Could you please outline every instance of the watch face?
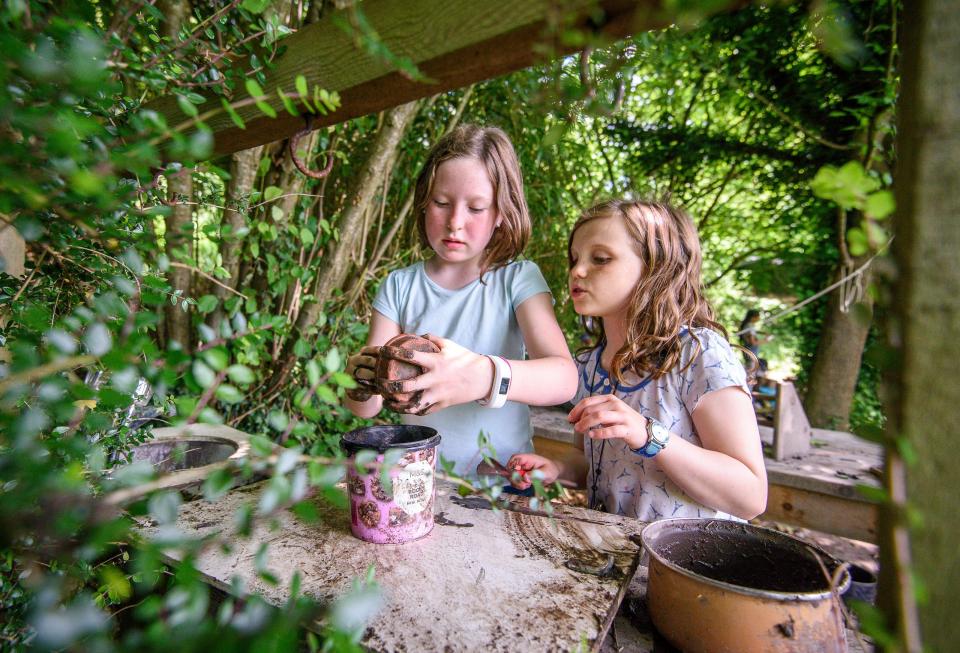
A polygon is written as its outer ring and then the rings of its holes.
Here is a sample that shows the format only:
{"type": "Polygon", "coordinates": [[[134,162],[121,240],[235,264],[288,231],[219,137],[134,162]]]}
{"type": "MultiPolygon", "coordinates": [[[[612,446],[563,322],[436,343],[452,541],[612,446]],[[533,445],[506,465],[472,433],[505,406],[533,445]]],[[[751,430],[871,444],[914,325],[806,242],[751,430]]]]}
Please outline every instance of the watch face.
{"type": "Polygon", "coordinates": [[[659,423],[653,421],[652,428],[652,432],[655,437],[658,441],[662,443],[666,440],[668,432],[666,428],[659,423]]]}
{"type": "Polygon", "coordinates": [[[669,438],[669,431],[660,423],[654,420],[649,420],[649,429],[650,441],[647,446],[654,446],[658,451],[665,445],[669,438]]]}

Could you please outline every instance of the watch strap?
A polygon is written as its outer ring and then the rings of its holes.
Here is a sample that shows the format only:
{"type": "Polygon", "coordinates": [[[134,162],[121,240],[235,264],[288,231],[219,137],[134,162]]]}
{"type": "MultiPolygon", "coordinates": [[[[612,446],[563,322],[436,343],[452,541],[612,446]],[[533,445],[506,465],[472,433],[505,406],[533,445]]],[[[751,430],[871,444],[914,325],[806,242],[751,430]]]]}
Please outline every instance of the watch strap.
{"type": "Polygon", "coordinates": [[[670,432],[661,424],[655,420],[647,418],[646,429],[648,437],[647,443],[643,447],[636,449],[632,449],[633,452],[646,458],[651,458],[657,455],[663,449],[667,446],[670,438],[670,432]]]}
{"type": "Polygon", "coordinates": [[[492,355],[486,355],[494,365],[494,377],[490,392],[486,398],[477,401],[480,405],[489,408],[502,408],[505,404],[512,378],[512,369],[508,362],[501,357],[492,355]]]}

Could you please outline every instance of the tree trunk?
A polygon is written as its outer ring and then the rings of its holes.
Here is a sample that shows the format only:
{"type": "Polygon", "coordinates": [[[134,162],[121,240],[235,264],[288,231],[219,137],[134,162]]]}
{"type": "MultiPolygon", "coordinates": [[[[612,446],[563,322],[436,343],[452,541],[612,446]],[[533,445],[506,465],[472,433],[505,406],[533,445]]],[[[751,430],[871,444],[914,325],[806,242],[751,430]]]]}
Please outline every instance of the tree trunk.
{"type": "Polygon", "coordinates": [[[325,302],[330,299],[335,289],[343,285],[352,262],[352,254],[362,238],[362,227],[364,216],[374,200],[390,161],[396,156],[397,150],[402,139],[417,113],[418,102],[412,102],[394,108],[386,113],[382,127],[377,134],[369,155],[358,175],[355,184],[356,190],[350,194],[351,201],[342,213],[337,225],[340,233],[339,241],[330,241],[319,272],[314,297],[301,308],[293,332],[284,344],[283,351],[279,358],[280,364],[276,370],[270,385],[275,388],[286,379],[295,362],[292,350],[297,339],[315,324],[325,302]]]}
{"type": "MultiPolygon", "coordinates": [[[[231,177],[226,190],[223,226],[228,228],[229,234],[224,240],[221,252],[222,265],[230,275],[223,283],[231,288],[236,289],[239,283],[242,237],[237,237],[238,233],[247,226],[247,204],[252,190],[263,148],[259,146],[234,154],[231,158],[230,173],[231,177]]],[[[218,287],[216,292],[219,297],[224,298],[229,297],[229,291],[218,287]]]]}
{"type": "MultiPolygon", "coordinates": [[[[230,276],[221,282],[232,289],[237,289],[240,282],[241,257],[243,250],[243,238],[237,235],[247,226],[248,201],[256,176],[263,148],[259,146],[236,153],[231,156],[230,177],[225,193],[225,208],[221,229],[222,239],[220,247],[222,266],[230,276]]],[[[221,302],[212,318],[215,326],[223,317],[222,302],[234,295],[226,288],[214,285],[214,292],[221,302]]]]}
{"type": "MultiPolygon", "coordinates": [[[[842,296],[839,289],[829,294],[829,300],[804,400],[804,409],[811,424],[815,427],[846,431],[849,427],[849,418],[861,365],[862,354],[871,325],[873,308],[873,299],[867,292],[858,303],[851,306],[847,312],[842,311],[842,296]]],[[[870,273],[869,268],[863,274],[863,288],[869,284],[870,273]]],[[[839,281],[845,271],[839,267],[833,278],[833,282],[839,281]]],[[[853,259],[854,270],[863,264],[866,259],[853,259]]]]}
{"type": "MultiPolygon", "coordinates": [[[[189,169],[167,177],[169,200],[172,204],[172,211],[165,219],[165,253],[170,261],[193,265],[193,233],[192,206],[186,203],[192,197],[192,178],[189,169]]],[[[176,340],[185,350],[190,350],[190,313],[182,308],[181,301],[189,295],[192,275],[191,270],[171,265],[168,270],[167,277],[172,291],[179,294],[175,303],[165,305],[165,331],[168,344],[176,340]]]]}
{"type": "MultiPolygon", "coordinates": [[[[281,190],[281,197],[261,207],[259,211],[267,215],[271,214],[274,206],[278,207],[282,214],[276,221],[278,229],[286,226],[295,213],[296,206],[309,186],[309,179],[296,168],[289,153],[288,139],[265,147],[265,151],[271,158],[273,162],[265,177],[264,187],[275,186],[281,190]]],[[[251,267],[254,271],[249,285],[257,292],[259,309],[264,312],[279,313],[283,311],[283,297],[276,298],[266,291],[269,286],[266,261],[261,261],[259,265],[253,261],[246,261],[243,268],[251,267]],[[274,300],[279,305],[273,305],[274,300]]],[[[300,139],[298,150],[300,158],[308,165],[315,165],[313,153],[319,136],[315,131],[300,139]]],[[[322,156],[317,158],[323,160],[322,156]]]]}
{"type": "MultiPolygon", "coordinates": [[[[170,261],[192,265],[194,261],[193,252],[193,236],[192,207],[184,203],[192,199],[192,179],[189,169],[167,177],[168,199],[173,205],[171,214],[165,219],[165,253],[170,261]],[[176,256],[175,250],[179,251],[186,256],[176,256]]],[[[186,350],[190,350],[190,315],[181,305],[182,299],[190,295],[192,272],[186,268],[171,266],[168,271],[167,278],[173,292],[180,291],[176,303],[165,305],[165,319],[164,330],[166,344],[176,341],[186,350]]],[[[160,0],[157,6],[166,19],[163,26],[165,35],[175,42],[180,40],[179,33],[184,22],[190,14],[191,6],[189,0],[160,0]]]]}
{"type": "MultiPolygon", "coordinates": [[[[412,208],[415,194],[415,185],[412,185],[404,202],[386,234],[381,236],[369,258],[365,261],[362,268],[356,271],[348,284],[349,290],[345,293],[348,305],[354,305],[367,280],[367,273],[376,269],[379,262],[403,225],[407,222],[407,217],[412,208]]],[[[474,89],[472,84],[464,90],[462,94],[456,110],[443,131],[443,135],[449,134],[457,127],[463,116],[474,89]]],[[[431,96],[424,105],[425,111],[434,104],[439,96],[431,96]]]]}
{"type": "MultiPolygon", "coordinates": [[[[266,185],[279,187],[283,192],[281,198],[270,204],[265,206],[264,210],[269,213],[272,205],[279,207],[284,214],[280,221],[283,225],[290,219],[298,202],[307,185],[309,178],[302,174],[296,167],[289,153],[288,140],[285,140],[275,146],[280,149],[273,151],[274,163],[266,177],[266,185]]],[[[298,150],[300,158],[310,166],[318,139],[318,132],[314,131],[300,139],[298,150]]],[[[325,157],[318,156],[319,165],[325,165],[326,161],[325,157]]]]}
{"type": "MultiPolygon", "coordinates": [[[[923,581],[928,599],[918,606],[924,649],[943,652],[955,650],[960,637],[960,622],[955,614],[957,589],[960,584],[960,557],[957,552],[960,530],[955,489],[960,485],[960,468],[955,457],[960,416],[960,384],[957,380],[957,363],[960,358],[960,268],[957,264],[960,240],[960,81],[956,74],[956,62],[960,60],[960,14],[951,0],[920,0],[903,11],[901,108],[897,133],[899,160],[895,178],[897,204],[894,249],[898,273],[892,308],[895,321],[890,330],[900,350],[888,403],[888,436],[908,441],[917,458],[906,470],[906,493],[910,505],[923,516],[922,528],[914,522],[908,545],[903,507],[894,505],[882,521],[881,595],[885,611],[900,634],[904,651],[921,651],[912,611],[918,609],[914,599],[911,572],[923,581]]],[[[899,484],[904,464],[896,449],[889,449],[887,457],[887,482],[892,496],[898,501],[904,498],[899,484]]]]}
{"type": "Polygon", "coordinates": [[[187,0],[158,0],[157,7],[164,17],[163,34],[175,42],[179,42],[179,32],[184,22],[190,14],[191,8],[191,3],[187,0]]]}
{"type": "Polygon", "coordinates": [[[338,223],[340,238],[338,242],[330,244],[335,247],[325,256],[328,264],[322,267],[318,276],[314,302],[309,311],[305,305],[297,324],[298,329],[302,330],[313,324],[322,306],[332,295],[334,289],[342,286],[352,261],[351,253],[355,251],[363,236],[361,228],[366,212],[372,209],[372,204],[385,172],[396,155],[400,143],[417,113],[419,102],[411,102],[392,109],[385,114],[383,126],[377,136],[368,159],[361,170],[357,180],[357,190],[352,194],[353,200],[344,211],[338,223]]]}

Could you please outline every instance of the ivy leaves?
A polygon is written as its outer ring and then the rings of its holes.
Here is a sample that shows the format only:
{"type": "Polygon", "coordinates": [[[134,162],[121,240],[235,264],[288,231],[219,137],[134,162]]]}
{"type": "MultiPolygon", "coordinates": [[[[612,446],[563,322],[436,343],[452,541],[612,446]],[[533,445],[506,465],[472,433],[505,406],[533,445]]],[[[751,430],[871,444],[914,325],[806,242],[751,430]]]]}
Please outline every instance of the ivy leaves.
{"type": "Polygon", "coordinates": [[[850,227],[846,235],[850,253],[858,257],[878,250],[888,241],[888,233],[880,223],[895,210],[895,203],[892,191],[882,187],[882,181],[875,175],[871,175],[859,161],[851,161],[840,167],[828,165],[820,169],[811,184],[814,193],[819,197],[833,201],[843,209],[855,209],[861,212],[865,218],[861,224],[850,227]]]}

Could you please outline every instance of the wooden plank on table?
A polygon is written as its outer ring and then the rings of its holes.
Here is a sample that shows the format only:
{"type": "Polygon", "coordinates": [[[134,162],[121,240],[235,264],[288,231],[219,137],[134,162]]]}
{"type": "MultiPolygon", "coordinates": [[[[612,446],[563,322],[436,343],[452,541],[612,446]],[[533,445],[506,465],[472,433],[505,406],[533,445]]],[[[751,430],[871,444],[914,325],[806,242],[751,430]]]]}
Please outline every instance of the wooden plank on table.
{"type": "Polygon", "coordinates": [[[878,505],[864,501],[854,501],[800,488],[795,488],[772,484],[769,487],[767,509],[760,519],[783,523],[833,534],[849,538],[873,543],[877,543],[878,515],[878,505]]]}
{"type": "MultiPolygon", "coordinates": [[[[667,21],[656,0],[491,0],[368,0],[361,5],[365,15],[392,53],[414,61],[433,82],[415,82],[392,70],[386,63],[357,48],[348,34],[336,24],[335,17],[344,18],[343,11],[333,12],[317,23],[306,26],[281,42],[285,50],[267,73],[263,90],[278,116],[270,119],[253,105],[236,108],[247,127],[241,131],[223,111],[206,120],[214,135],[214,157],[286,138],[304,127],[304,119],[285,112],[277,95],[277,88],[295,95],[295,78],[302,74],[312,89],[315,85],[340,94],[343,108],[330,115],[315,117],[313,128],[337,123],[517,70],[543,60],[536,47],[544,43],[548,21],[560,11],[583,18],[577,24],[585,25],[586,13],[599,6],[603,11],[603,20],[592,28],[610,38],[620,38],[641,30],[665,26],[667,21]]],[[[147,104],[145,108],[160,113],[171,127],[190,122],[180,109],[175,96],[165,96],[147,104]]],[[[207,102],[200,106],[201,113],[221,107],[219,98],[209,93],[207,102]]],[[[572,46],[552,43],[554,57],[571,52],[572,46]]]]}
{"type": "MultiPolygon", "coordinates": [[[[275,530],[259,524],[250,539],[231,538],[231,554],[210,546],[196,560],[197,568],[212,585],[225,589],[235,575],[276,606],[288,600],[289,582],[295,570],[301,571],[303,592],[323,602],[330,601],[346,592],[355,578],[363,577],[372,565],[386,603],[364,633],[363,646],[379,651],[449,650],[458,651],[578,650],[583,640],[599,648],[639,561],[638,546],[629,540],[644,524],[624,517],[560,506],[554,520],[532,514],[522,498],[514,509],[493,512],[481,497],[458,498],[451,485],[439,484],[435,507],[436,527],[426,538],[401,545],[375,545],[355,539],[349,531],[350,512],[317,503],[322,519],[320,524],[305,524],[286,511],[277,516],[275,530]],[[572,557],[596,565],[609,552],[614,555],[616,572],[606,579],[568,569],[564,563],[572,557]],[[270,541],[267,566],[281,581],[276,587],[264,583],[254,571],[254,559],[261,543],[270,541]]],[[[265,483],[234,490],[217,503],[196,501],[183,506],[176,526],[189,536],[207,536],[229,527],[238,508],[249,501],[257,501],[265,483]]],[[[142,530],[148,536],[158,531],[153,525],[142,530]]]]}

